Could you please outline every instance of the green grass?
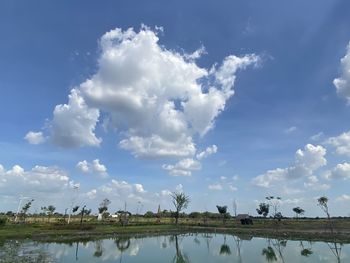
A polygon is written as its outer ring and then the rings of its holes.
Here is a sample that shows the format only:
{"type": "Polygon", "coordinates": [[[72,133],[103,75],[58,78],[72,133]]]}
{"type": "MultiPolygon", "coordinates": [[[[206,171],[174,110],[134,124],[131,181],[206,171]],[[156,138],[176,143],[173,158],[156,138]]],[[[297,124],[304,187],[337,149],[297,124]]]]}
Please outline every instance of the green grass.
{"type": "Polygon", "coordinates": [[[254,225],[242,226],[239,222],[232,220],[228,220],[224,226],[222,220],[210,220],[204,224],[203,220],[187,219],[181,219],[178,226],[172,224],[172,219],[168,218],[163,219],[157,223],[157,218],[131,220],[129,225],[124,227],[115,221],[98,222],[90,217],[81,227],[76,219],[70,224],[61,224],[53,219],[50,223],[45,220],[29,221],[31,223],[21,224],[8,223],[4,226],[0,226],[0,239],[18,238],[30,238],[36,240],[56,240],[90,238],[102,237],[108,235],[125,234],[134,235],[161,234],[179,232],[211,232],[235,234],[240,234],[264,237],[278,237],[291,239],[320,240],[326,241],[331,239],[335,239],[344,242],[350,242],[350,219],[333,219],[335,229],[334,234],[330,236],[330,232],[327,228],[327,221],[323,219],[299,219],[301,220],[285,219],[278,223],[272,220],[268,220],[258,219],[254,220],[254,225]]]}

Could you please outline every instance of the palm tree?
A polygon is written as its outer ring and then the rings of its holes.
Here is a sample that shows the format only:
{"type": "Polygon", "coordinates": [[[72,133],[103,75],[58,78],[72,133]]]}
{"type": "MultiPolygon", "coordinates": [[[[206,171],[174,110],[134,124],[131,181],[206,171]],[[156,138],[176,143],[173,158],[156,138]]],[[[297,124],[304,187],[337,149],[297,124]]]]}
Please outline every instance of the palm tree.
{"type": "Polygon", "coordinates": [[[190,201],[189,197],[187,196],[183,193],[173,192],[171,195],[173,204],[174,204],[176,210],[175,214],[176,224],[177,226],[178,222],[179,215],[182,210],[187,208],[190,201]]]}

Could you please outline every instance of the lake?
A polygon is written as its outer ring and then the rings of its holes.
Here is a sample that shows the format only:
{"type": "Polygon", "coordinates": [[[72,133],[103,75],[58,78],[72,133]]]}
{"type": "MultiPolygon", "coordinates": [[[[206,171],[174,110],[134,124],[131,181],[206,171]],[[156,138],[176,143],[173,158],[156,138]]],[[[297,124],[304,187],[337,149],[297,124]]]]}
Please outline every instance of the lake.
{"type": "Polygon", "coordinates": [[[350,244],[329,243],[323,242],[295,241],[280,239],[254,238],[247,236],[236,236],[225,234],[192,233],[194,234],[186,234],[140,237],[117,236],[112,238],[89,241],[69,242],[39,242],[28,240],[17,241],[10,240],[0,243],[0,262],[82,262],[122,262],[126,263],[137,262],[152,263],[163,262],[196,262],[200,263],[207,262],[235,262],[239,263],[272,262],[289,262],[293,263],[300,262],[350,262],[350,244]]]}

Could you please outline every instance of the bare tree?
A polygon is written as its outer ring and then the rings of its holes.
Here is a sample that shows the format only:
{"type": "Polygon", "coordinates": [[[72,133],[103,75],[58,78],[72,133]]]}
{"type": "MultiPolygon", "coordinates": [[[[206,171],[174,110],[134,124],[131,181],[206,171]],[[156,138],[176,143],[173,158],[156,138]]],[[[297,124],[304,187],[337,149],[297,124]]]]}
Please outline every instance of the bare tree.
{"type": "Polygon", "coordinates": [[[237,214],[237,203],[235,199],[233,202],[233,209],[234,215],[236,218],[237,214]]]}
{"type": "Polygon", "coordinates": [[[280,218],[282,214],[278,211],[281,203],[281,199],[283,198],[276,196],[278,197],[272,196],[267,196],[266,198],[271,208],[272,206],[273,212],[273,217],[276,219],[280,219],[280,218]]]}

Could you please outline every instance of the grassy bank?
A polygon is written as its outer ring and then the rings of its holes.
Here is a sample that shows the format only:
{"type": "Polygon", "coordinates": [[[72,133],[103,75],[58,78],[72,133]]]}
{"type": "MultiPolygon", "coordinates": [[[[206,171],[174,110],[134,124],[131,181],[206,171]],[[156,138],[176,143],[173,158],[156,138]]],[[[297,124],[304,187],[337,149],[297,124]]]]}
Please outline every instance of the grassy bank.
{"type": "Polygon", "coordinates": [[[278,223],[272,220],[255,220],[253,225],[244,226],[232,220],[223,224],[223,222],[218,220],[209,222],[205,224],[194,220],[190,221],[186,220],[182,220],[178,226],[163,221],[156,223],[156,221],[148,222],[132,222],[127,226],[122,226],[116,222],[97,222],[95,221],[85,222],[81,227],[76,221],[69,225],[49,222],[18,224],[9,223],[4,226],[0,227],[0,239],[14,239],[29,238],[35,240],[56,240],[90,238],[100,238],[105,236],[126,234],[131,235],[148,235],[167,234],[183,232],[205,232],[222,233],[260,237],[306,240],[334,241],[350,243],[350,220],[339,219],[334,221],[334,232],[331,236],[325,220],[287,220],[278,223]]]}

